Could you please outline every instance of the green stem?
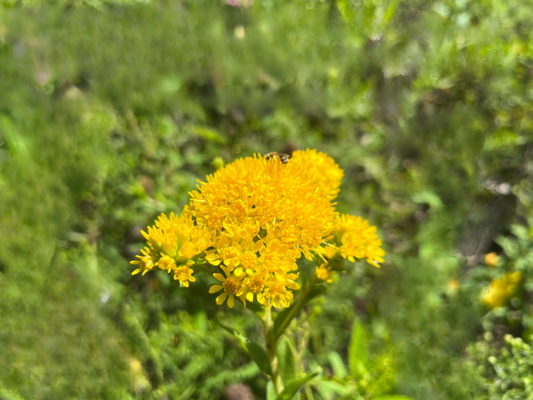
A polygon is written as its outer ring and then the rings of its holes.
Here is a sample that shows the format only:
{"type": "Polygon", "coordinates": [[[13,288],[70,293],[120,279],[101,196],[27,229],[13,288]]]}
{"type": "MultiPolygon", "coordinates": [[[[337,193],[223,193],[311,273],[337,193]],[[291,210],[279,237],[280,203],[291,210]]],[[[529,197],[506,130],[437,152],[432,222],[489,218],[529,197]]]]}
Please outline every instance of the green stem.
{"type": "Polygon", "coordinates": [[[264,329],[265,341],[271,369],[271,378],[275,388],[277,394],[281,393],[284,387],[279,371],[279,366],[277,354],[277,342],[274,336],[274,325],[272,319],[271,310],[269,309],[265,314],[262,320],[264,329]]]}
{"type": "Polygon", "coordinates": [[[296,301],[290,312],[282,322],[278,330],[280,332],[284,332],[288,325],[300,310],[302,307],[302,303],[304,302],[307,295],[314,284],[319,281],[315,274],[313,274],[309,282],[302,290],[299,297],[296,301]]]}

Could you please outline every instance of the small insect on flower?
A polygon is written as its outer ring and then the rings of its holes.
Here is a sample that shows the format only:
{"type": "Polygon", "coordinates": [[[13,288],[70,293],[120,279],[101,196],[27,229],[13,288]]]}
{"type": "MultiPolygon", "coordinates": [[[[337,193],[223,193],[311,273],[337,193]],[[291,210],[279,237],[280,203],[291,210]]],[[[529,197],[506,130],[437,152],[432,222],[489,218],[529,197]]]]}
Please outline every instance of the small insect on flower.
{"type": "Polygon", "coordinates": [[[280,160],[283,164],[287,164],[288,163],[291,156],[287,154],[275,152],[272,152],[265,155],[265,159],[268,160],[274,157],[276,157],[280,159],[280,160]]]}

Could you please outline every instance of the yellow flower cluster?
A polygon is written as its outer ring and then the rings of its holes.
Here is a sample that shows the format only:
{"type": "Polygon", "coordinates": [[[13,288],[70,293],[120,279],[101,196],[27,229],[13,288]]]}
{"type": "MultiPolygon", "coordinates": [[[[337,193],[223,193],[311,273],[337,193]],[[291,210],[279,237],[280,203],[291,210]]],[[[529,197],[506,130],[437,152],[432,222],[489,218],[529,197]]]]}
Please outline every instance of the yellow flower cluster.
{"type": "Polygon", "coordinates": [[[233,308],[236,296],[244,303],[256,300],[266,307],[288,307],[293,297],[292,290],[299,290],[297,261],[302,255],[311,260],[316,253],[327,262],[316,270],[317,279],[330,281],[333,273],[326,260],[338,254],[350,260],[364,259],[376,266],[383,261],[384,252],[380,248],[381,242],[377,237],[375,227],[371,227],[359,217],[339,216],[335,209],[333,201],[339,191],[343,172],[330,157],[315,150],[296,151],[288,163],[276,156],[239,159],[207,177],[207,182],[200,182],[198,189],[190,193],[191,202],[180,217],[162,215],[153,227],[148,228],[148,233],[142,232],[149,244],[134,263],[140,266],[134,273],[149,271],[155,266],[174,273],[174,277],[185,286],[194,281],[192,275],[196,262],[207,262],[219,270],[212,275],[219,283],[212,286],[209,293],[221,292],[216,299],[218,305],[226,303],[233,308]]]}
{"type": "Polygon", "coordinates": [[[369,226],[368,222],[359,217],[348,215],[341,215],[337,220],[338,224],[336,230],[337,234],[337,238],[339,242],[341,255],[353,262],[357,259],[366,259],[369,263],[379,268],[379,263],[384,261],[383,257],[386,253],[380,248],[382,241],[378,238],[375,226],[369,226]]]}
{"type": "Polygon", "coordinates": [[[189,287],[189,282],[194,282],[193,271],[190,267],[194,264],[193,258],[202,253],[211,245],[211,232],[200,225],[196,225],[187,206],[180,217],[176,217],[172,212],[169,217],[163,214],[159,217],[154,226],[148,228],[148,232],[141,231],[149,246],[141,250],[142,256],[137,256],[138,260],[130,262],[139,266],[132,274],[142,273],[143,275],[155,267],[165,270],[169,273],[174,273],[174,279],[179,281],[184,286],[189,287]]]}
{"type": "Polygon", "coordinates": [[[487,307],[491,309],[504,306],[508,300],[512,297],[516,290],[518,285],[522,278],[522,274],[517,271],[509,273],[498,279],[494,279],[482,295],[482,301],[487,307]]]}

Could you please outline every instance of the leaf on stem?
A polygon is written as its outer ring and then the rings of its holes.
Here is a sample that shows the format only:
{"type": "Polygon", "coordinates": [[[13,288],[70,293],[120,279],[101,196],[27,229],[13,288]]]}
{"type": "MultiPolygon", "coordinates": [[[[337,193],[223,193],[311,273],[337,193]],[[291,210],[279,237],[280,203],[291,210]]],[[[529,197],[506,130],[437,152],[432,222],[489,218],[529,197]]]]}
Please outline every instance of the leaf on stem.
{"type": "Polygon", "coordinates": [[[347,375],[347,371],[344,363],[339,353],[333,351],[328,354],[328,358],[333,369],[335,377],[340,379],[344,379],[347,375]]]}
{"type": "Polygon", "coordinates": [[[275,388],[273,383],[270,379],[267,384],[266,390],[267,396],[266,395],[267,400],[276,400],[276,396],[277,396],[275,388]]]}
{"type": "Polygon", "coordinates": [[[276,400],[289,400],[293,399],[303,385],[313,378],[318,375],[318,372],[314,372],[306,375],[306,376],[299,378],[293,380],[286,385],[284,389],[276,398],[276,400]]]}
{"type": "Polygon", "coordinates": [[[285,383],[289,382],[293,380],[297,377],[296,372],[296,364],[294,352],[294,349],[292,345],[289,340],[283,340],[278,346],[277,352],[278,356],[279,368],[282,380],[285,383]]]}
{"type": "Polygon", "coordinates": [[[237,338],[243,345],[249,353],[254,361],[260,369],[261,371],[270,376],[271,374],[271,370],[269,358],[267,353],[265,349],[260,344],[255,341],[250,339],[236,329],[232,328],[221,323],[217,321],[219,325],[237,338]]]}
{"type": "Polygon", "coordinates": [[[366,334],[362,323],[356,319],[353,324],[351,340],[348,354],[350,370],[352,374],[356,379],[360,379],[364,377],[367,371],[368,358],[368,354],[366,334]]]}

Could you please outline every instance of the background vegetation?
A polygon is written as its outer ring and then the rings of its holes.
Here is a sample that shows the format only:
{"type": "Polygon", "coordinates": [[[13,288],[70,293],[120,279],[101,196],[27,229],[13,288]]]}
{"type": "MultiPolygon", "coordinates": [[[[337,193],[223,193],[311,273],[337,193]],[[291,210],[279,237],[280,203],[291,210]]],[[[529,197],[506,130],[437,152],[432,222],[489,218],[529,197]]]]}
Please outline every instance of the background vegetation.
{"type": "Polygon", "coordinates": [[[226,399],[264,398],[266,379],[239,344],[216,320],[243,327],[251,334],[259,328],[246,309],[218,307],[207,291],[210,279],[201,279],[195,290],[182,290],[162,272],[132,277],[130,264],[143,241],[139,232],[161,212],[180,211],[198,180],[213,172],[214,157],[229,161],[256,153],[315,148],[332,156],[345,171],[338,210],[366,217],[379,228],[388,257],[380,270],[362,265],[332,284],[326,296],[306,306],[299,325],[293,325],[287,337],[303,370],[321,370],[322,379],[311,383],[301,395],[304,399],[370,398],[398,393],[414,399],[529,399],[533,392],[532,352],[533,227],[533,7],[529,1],[479,0],[393,0],[199,1],[1,0],[0,15],[0,399],[226,399]],[[367,375],[356,381],[345,375],[354,320],[368,349],[367,375]],[[491,281],[519,271],[516,285],[504,288],[497,308],[481,301],[491,281]],[[499,253],[497,262],[485,264],[486,253],[499,253]]]}

